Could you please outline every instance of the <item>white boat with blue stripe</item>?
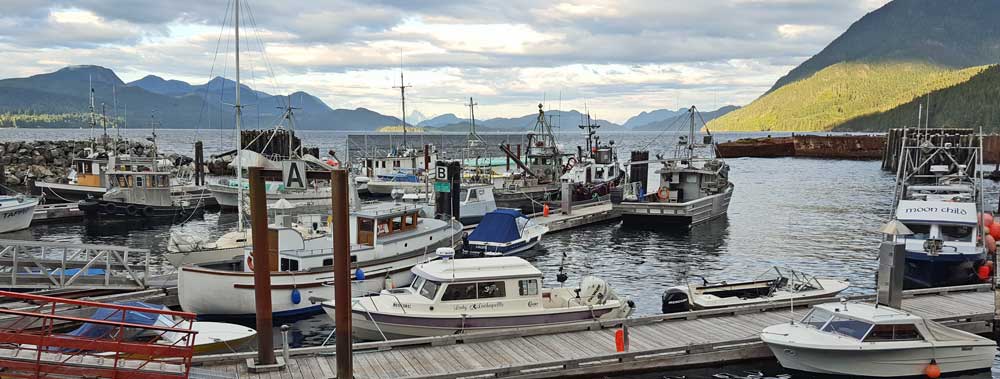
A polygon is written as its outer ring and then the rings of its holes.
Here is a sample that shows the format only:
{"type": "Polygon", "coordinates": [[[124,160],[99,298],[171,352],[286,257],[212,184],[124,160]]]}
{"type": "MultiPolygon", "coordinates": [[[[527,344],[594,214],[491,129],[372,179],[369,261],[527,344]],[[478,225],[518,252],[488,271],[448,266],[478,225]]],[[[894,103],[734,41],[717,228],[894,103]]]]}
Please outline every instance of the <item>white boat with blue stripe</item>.
{"type": "Polygon", "coordinates": [[[518,254],[531,249],[541,241],[543,235],[549,231],[548,227],[536,223],[516,209],[498,209],[486,214],[478,225],[468,237],[467,252],[477,254],[497,256],[518,254]]]}

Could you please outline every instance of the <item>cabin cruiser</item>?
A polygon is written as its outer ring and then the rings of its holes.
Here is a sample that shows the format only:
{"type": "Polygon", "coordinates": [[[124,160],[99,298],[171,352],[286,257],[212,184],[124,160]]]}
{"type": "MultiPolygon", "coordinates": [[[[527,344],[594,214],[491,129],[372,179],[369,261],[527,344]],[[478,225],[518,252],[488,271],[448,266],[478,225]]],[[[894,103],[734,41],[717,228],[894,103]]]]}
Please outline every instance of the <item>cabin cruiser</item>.
{"type": "Polygon", "coordinates": [[[527,135],[527,142],[524,162],[520,158],[520,154],[513,153],[505,146],[501,145],[500,148],[516,165],[521,171],[507,176],[498,186],[495,192],[497,206],[504,208],[516,208],[526,213],[535,213],[541,210],[545,202],[559,200],[561,188],[559,182],[559,178],[565,171],[563,159],[564,155],[561,148],[556,142],[552,128],[545,116],[542,104],[538,104],[539,112],[533,131],[527,135]]]}
{"type": "Polygon", "coordinates": [[[639,162],[630,162],[631,181],[624,189],[623,201],[614,205],[615,211],[621,215],[625,226],[647,226],[678,225],[689,227],[726,215],[735,185],[729,181],[729,164],[715,156],[714,144],[710,135],[704,136],[704,144],[695,144],[695,114],[696,110],[693,106],[689,109],[690,119],[690,128],[687,136],[680,136],[673,158],[639,162]],[[654,173],[654,180],[648,180],[645,171],[650,163],[661,165],[654,173]],[[700,148],[710,150],[712,157],[702,157],[695,151],[700,148]]]}
{"type": "Polygon", "coordinates": [[[516,209],[497,209],[487,214],[468,237],[468,244],[465,248],[467,253],[486,255],[515,255],[531,249],[539,243],[543,235],[548,232],[549,228],[543,225],[539,225],[516,209]]]}
{"type": "Polygon", "coordinates": [[[662,313],[669,313],[737,306],[752,305],[801,300],[833,297],[849,287],[848,281],[818,278],[795,270],[779,267],[774,267],[752,281],[729,283],[710,283],[702,277],[702,285],[689,285],[671,287],[662,294],[662,313]]]}
{"type": "Polygon", "coordinates": [[[816,305],[800,322],[783,323],[765,328],[760,336],[784,368],[812,373],[870,377],[908,377],[925,376],[929,365],[937,365],[941,374],[989,369],[993,365],[997,344],[992,340],[948,327],[913,314],[885,306],[846,301],[816,305]]]}
{"type": "Polygon", "coordinates": [[[15,196],[0,196],[0,233],[6,233],[25,229],[29,227],[34,215],[34,210],[38,203],[38,199],[21,195],[15,196]]]}
{"type": "Polygon", "coordinates": [[[156,161],[142,161],[132,160],[128,166],[119,166],[115,164],[115,156],[110,159],[110,170],[105,173],[108,189],[100,198],[89,198],[78,202],[78,207],[90,218],[101,218],[106,220],[123,219],[167,219],[172,222],[183,222],[204,212],[205,204],[200,196],[174,195],[171,183],[171,172],[159,171],[156,161]]]}
{"type": "MultiPolygon", "coordinates": [[[[352,292],[354,296],[376,293],[382,289],[410,283],[412,276],[409,269],[414,265],[436,258],[432,251],[439,247],[452,247],[460,243],[461,223],[419,217],[419,208],[406,205],[384,203],[377,206],[365,207],[350,214],[350,238],[352,270],[352,292]]],[[[305,234],[290,225],[278,225],[270,228],[271,238],[277,238],[277,250],[269,261],[277,263],[271,272],[273,310],[275,316],[282,317],[319,312],[321,307],[304,300],[313,297],[332,298],[333,268],[333,238],[328,225],[321,225],[323,217],[317,217],[314,235],[305,234]]],[[[246,316],[255,314],[254,295],[254,282],[252,248],[248,247],[235,260],[180,266],[178,280],[178,298],[182,309],[207,317],[217,316],[246,316]]]]}
{"type": "Polygon", "coordinates": [[[902,148],[894,200],[894,218],[903,223],[913,234],[894,237],[905,241],[906,262],[904,289],[963,285],[980,283],[990,278],[979,276],[979,268],[987,263],[987,247],[983,242],[989,237],[984,235],[982,220],[978,215],[983,212],[982,172],[976,169],[981,157],[982,149],[978,142],[973,142],[971,147],[956,147],[931,138],[922,141],[918,138],[902,148]]]}
{"type": "MultiPolygon", "coordinates": [[[[415,279],[409,287],[384,290],[374,296],[356,297],[352,299],[352,329],[356,338],[367,340],[377,340],[448,335],[481,331],[492,331],[544,325],[548,326],[575,322],[616,320],[628,317],[634,311],[634,304],[629,300],[619,297],[604,280],[589,276],[582,278],[579,288],[542,288],[542,272],[520,257],[502,257],[447,259],[455,251],[447,249],[439,249],[438,253],[446,259],[419,264],[412,269],[415,279]]],[[[332,300],[321,304],[330,317],[334,318],[336,310],[332,300]]]]}

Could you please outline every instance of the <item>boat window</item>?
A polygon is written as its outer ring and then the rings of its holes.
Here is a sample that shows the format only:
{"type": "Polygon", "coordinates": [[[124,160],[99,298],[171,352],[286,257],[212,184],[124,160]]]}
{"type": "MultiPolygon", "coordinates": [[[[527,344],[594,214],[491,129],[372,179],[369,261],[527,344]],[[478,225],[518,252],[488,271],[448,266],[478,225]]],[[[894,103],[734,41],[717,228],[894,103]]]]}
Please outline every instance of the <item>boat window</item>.
{"type": "Polygon", "coordinates": [[[426,298],[433,300],[435,298],[439,288],[440,288],[440,284],[436,282],[427,280],[420,289],[420,294],[426,298]]]}
{"type": "Polygon", "coordinates": [[[485,282],[477,283],[478,295],[478,299],[491,298],[500,298],[505,297],[505,281],[497,281],[495,282],[485,282]]]}
{"type": "Polygon", "coordinates": [[[864,339],[865,342],[898,341],[921,341],[923,339],[916,328],[914,324],[903,324],[893,325],[875,325],[870,332],[864,339]]]}
{"type": "Polygon", "coordinates": [[[412,289],[419,290],[422,284],[427,280],[422,277],[418,276],[417,276],[413,283],[411,285],[412,289]]]}
{"type": "Polygon", "coordinates": [[[453,283],[448,285],[442,297],[442,301],[461,300],[472,300],[476,299],[476,283],[453,283]]]}
{"type": "Polygon", "coordinates": [[[971,226],[951,225],[942,225],[940,228],[943,241],[971,241],[973,228],[971,226]]]}
{"type": "Polygon", "coordinates": [[[594,179],[602,179],[604,176],[604,169],[602,168],[596,168],[595,171],[595,175],[594,179]]]}
{"type": "Polygon", "coordinates": [[[810,325],[818,329],[822,328],[832,317],[832,313],[828,311],[821,309],[816,308],[809,312],[801,321],[803,324],[810,325]]]}
{"type": "Polygon", "coordinates": [[[829,332],[858,339],[862,339],[872,327],[872,325],[862,321],[836,316],[822,329],[822,331],[829,332]]]}
{"type": "Polygon", "coordinates": [[[911,230],[913,234],[909,236],[909,238],[920,239],[928,239],[930,232],[930,225],[926,224],[912,224],[906,223],[905,226],[911,230]]]}
{"type": "Polygon", "coordinates": [[[400,167],[400,161],[398,160],[394,160],[393,163],[393,167],[396,168],[400,167]]]}
{"type": "Polygon", "coordinates": [[[299,271],[299,261],[287,258],[280,258],[280,271],[299,271]]]}
{"type": "Polygon", "coordinates": [[[528,280],[519,280],[518,284],[519,288],[519,296],[532,296],[538,294],[538,285],[536,279],[532,279],[528,280]]]}
{"type": "Polygon", "coordinates": [[[477,201],[478,199],[477,191],[473,190],[471,190],[470,192],[469,190],[469,195],[467,201],[477,201]]]}
{"type": "Polygon", "coordinates": [[[144,187],[144,181],[142,176],[136,176],[135,181],[136,187],[144,187]]]}
{"type": "Polygon", "coordinates": [[[378,223],[378,228],[377,233],[379,236],[391,233],[390,229],[389,220],[379,220],[378,223]]]}

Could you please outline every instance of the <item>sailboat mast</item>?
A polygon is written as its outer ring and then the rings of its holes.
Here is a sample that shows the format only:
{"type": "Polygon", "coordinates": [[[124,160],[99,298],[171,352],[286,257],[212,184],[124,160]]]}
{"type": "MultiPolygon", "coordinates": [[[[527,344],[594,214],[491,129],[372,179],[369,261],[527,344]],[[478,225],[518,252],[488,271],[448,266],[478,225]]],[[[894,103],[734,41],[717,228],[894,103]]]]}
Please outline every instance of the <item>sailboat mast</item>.
{"type": "Polygon", "coordinates": [[[404,149],[407,145],[406,117],[405,98],[405,89],[410,86],[405,85],[403,70],[402,51],[400,53],[400,86],[392,88],[399,88],[401,95],[402,121],[403,137],[403,141],[402,146],[404,149]]]}
{"type": "Polygon", "coordinates": [[[695,106],[692,105],[689,110],[690,124],[688,138],[688,142],[689,158],[693,157],[694,144],[695,122],[695,106]]]}
{"type": "Polygon", "coordinates": [[[241,106],[240,89],[241,85],[240,76],[240,54],[239,50],[240,46],[239,28],[240,14],[239,12],[241,0],[236,0],[234,9],[235,15],[234,21],[235,37],[235,77],[236,81],[235,96],[235,116],[237,159],[236,171],[238,191],[238,231],[244,230],[244,216],[243,212],[244,190],[242,182],[242,168],[241,123],[241,106]]]}
{"type": "Polygon", "coordinates": [[[94,88],[92,82],[92,76],[89,77],[90,97],[90,128],[91,148],[96,150],[96,141],[94,137],[94,130],[96,126],[95,93],[94,88]]]}

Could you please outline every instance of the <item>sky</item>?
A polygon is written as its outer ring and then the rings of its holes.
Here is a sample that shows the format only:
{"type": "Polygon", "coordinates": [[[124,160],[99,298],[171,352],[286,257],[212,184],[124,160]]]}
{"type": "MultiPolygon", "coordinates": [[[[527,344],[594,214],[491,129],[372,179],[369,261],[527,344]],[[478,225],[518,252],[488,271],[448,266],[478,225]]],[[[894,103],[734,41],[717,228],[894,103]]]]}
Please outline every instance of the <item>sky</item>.
{"type": "MultiPolygon", "coordinates": [[[[416,110],[427,116],[449,113],[468,118],[468,99],[474,97],[476,118],[513,117],[532,113],[543,100],[550,109],[588,109],[597,117],[620,123],[639,112],[695,105],[706,111],[728,104],[745,105],[764,93],[778,78],[819,51],[861,17],[885,4],[887,0],[573,0],[569,1],[485,0],[444,1],[436,0],[323,0],[278,2],[240,0],[241,80],[256,89],[275,94],[301,90],[315,95],[334,108],[366,108],[398,117],[401,61],[407,87],[407,113],[416,110]]],[[[126,83],[149,74],[200,84],[215,76],[234,77],[234,0],[0,0],[0,77],[22,77],[56,70],[67,65],[92,64],[112,68],[126,83]]]]}

